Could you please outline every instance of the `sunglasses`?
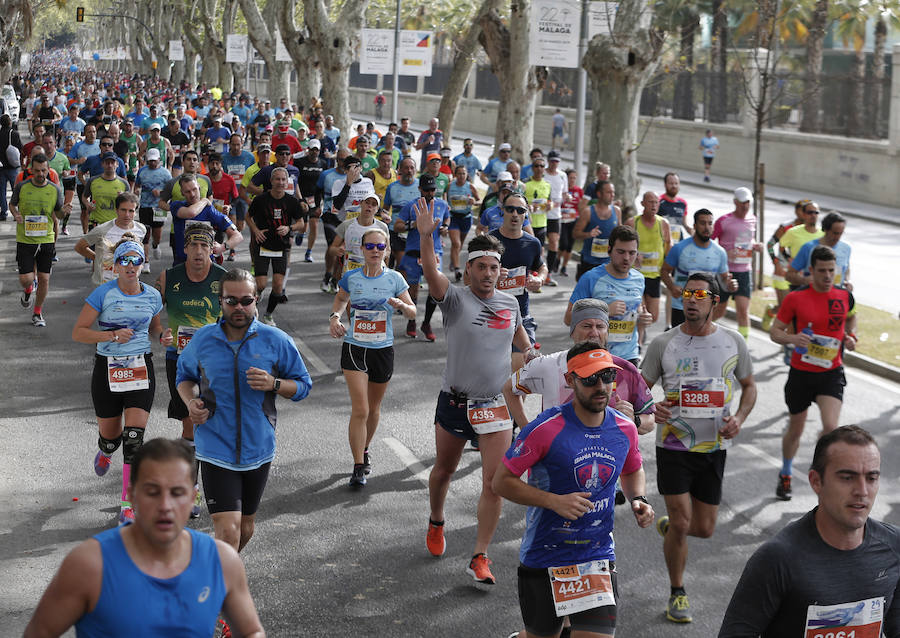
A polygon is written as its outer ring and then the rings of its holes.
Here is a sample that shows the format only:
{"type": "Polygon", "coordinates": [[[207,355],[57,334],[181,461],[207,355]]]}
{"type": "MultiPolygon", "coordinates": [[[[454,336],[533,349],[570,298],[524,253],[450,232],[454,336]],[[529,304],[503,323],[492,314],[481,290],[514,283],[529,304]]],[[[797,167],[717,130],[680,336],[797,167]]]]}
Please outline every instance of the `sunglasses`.
{"type": "Polygon", "coordinates": [[[506,206],[504,209],[507,212],[514,212],[520,215],[525,215],[527,212],[527,208],[523,207],[506,206]]]}
{"type": "Polygon", "coordinates": [[[117,260],[117,263],[122,266],[126,266],[130,264],[135,266],[139,266],[144,263],[144,259],[137,255],[124,255],[117,260]]]}
{"type": "Polygon", "coordinates": [[[111,143],[102,143],[101,142],[100,147],[111,147],[114,145],[111,143]]]}
{"type": "Polygon", "coordinates": [[[805,210],[804,213],[807,214],[812,214],[816,215],[820,214],[820,211],[815,209],[810,209],[812,210],[805,210]]]}
{"type": "Polygon", "coordinates": [[[381,251],[385,250],[387,244],[383,243],[377,243],[367,242],[363,244],[363,245],[366,250],[372,250],[377,249],[381,251]]]}
{"type": "Polygon", "coordinates": [[[574,375],[584,387],[595,387],[599,381],[605,384],[611,384],[616,380],[617,372],[615,368],[606,368],[595,373],[588,377],[581,377],[574,375]]]}
{"type": "Polygon", "coordinates": [[[711,291],[703,289],[695,289],[693,290],[685,290],[682,292],[682,296],[684,299],[688,299],[692,297],[698,300],[704,300],[713,297],[714,295],[711,291]]]}
{"type": "Polygon", "coordinates": [[[291,152],[289,151],[279,151],[275,154],[280,155],[291,155],[291,152]]]}
{"type": "Polygon", "coordinates": [[[252,296],[245,296],[240,298],[232,296],[228,296],[223,298],[224,303],[232,307],[240,305],[246,307],[248,307],[252,305],[256,302],[256,298],[252,296]]]}

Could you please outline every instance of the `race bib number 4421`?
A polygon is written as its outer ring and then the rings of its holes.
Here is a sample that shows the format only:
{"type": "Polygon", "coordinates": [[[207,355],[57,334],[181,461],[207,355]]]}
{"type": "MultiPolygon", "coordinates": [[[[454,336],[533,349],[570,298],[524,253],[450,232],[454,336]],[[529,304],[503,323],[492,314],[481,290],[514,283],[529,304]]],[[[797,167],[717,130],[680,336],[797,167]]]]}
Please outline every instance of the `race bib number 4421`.
{"type": "Polygon", "coordinates": [[[611,575],[608,560],[596,560],[578,564],[548,568],[553,594],[556,615],[560,617],[601,606],[615,605],[611,575]]]}

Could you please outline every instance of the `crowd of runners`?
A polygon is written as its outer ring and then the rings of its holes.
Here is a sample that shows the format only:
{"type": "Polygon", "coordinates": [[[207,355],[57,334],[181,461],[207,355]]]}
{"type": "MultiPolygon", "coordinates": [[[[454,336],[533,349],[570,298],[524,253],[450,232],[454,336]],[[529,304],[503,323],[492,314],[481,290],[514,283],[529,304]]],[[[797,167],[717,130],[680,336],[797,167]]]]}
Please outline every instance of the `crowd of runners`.
{"type": "Polygon", "coordinates": [[[276,450],[277,403],[316,398],[311,377],[292,338],[276,326],[295,268],[323,268],[319,294],[335,296],[327,330],[341,345],[338,357],[350,399],[346,489],[377,489],[370,451],[395,365],[394,338],[447,341],[447,357],[433,420],[435,456],[428,483],[428,518],[421,527],[428,553],[443,556],[451,482],[467,443],[479,450],[482,471],[476,530],[466,571],[479,584],[495,584],[489,552],[504,499],[529,506],[517,577],[524,636],[613,636],[616,626],[618,587],[613,536],[615,505],[661,535],[671,591],[661,606],[672,623],[691,623],[687,537],[709,538],[715,531],[729,448],[751,416],[758,395],[748,345],[754,252],[773,260],[778,304],[765,309],[764,327],[783,348],[789,370],[783,396],[789,413],[774,496],[791,500],[793,467],[810,406],[817,403],[823,425],[808,477],[820,506],[764,544],[746,565],[719,636],[828,636],[831,626],[863,636],[900,636],[900,532],[868,517],[878,489],[880,455],[872,435],[855,426],[838,427],[845,380],[841,353],[855,348],[857,319],[850,279],[850,247],[840,239],[848,220],[807,200],[796,202],[796,219],[779,227],[766,245],[758,241],[750,188],[735,189],[732,211],[689,210],[674,171],[640,198],[640,211],[618,200],[609,166],[599,161],[590,177],[565,168],[560,153],[535,148],[523,159],[502,139],[484,164],[475,154],[473,140],[445,140],[436,117],[415,134],[407,117],[381,128],[372,121],[342,132],[317,98],[305,105],[133,76],[39,68],[14,80],[23,100],[24,124],[0,116],[1,220],[14,224],[22,316],[40,330],[50,321],[72,325],[72,339],[96,346],[89,385],[99,433],[92,471],[104,477],[121,447],[120,526],[85,542],[68,555],[39,604],[25,636],[57,636],[74,624],[81,636],[112,635],[125,612],[115,600],[136,595],[160,621],[147,635],[175,635],[187,626],[196,635],[263,635],[239,554],[249,541],[276,450]],[[77,318],[54,305],[51,279],[60,235],[79,234],[74,250],[92,265],[77,318]],[[180,441],[144,436],[156,390],[154,348],[165,359],[169,418],[182,422],[180,441]],[[556,324],[538,326],[530,306],[550,302],[539,293],[571,277],[575,287],[556,324]],[[655,435],[656,494],[648,494],[638,438],[655,435]],[[538,337],[568,330],[572,347],[542,354],[538,337]],[[205,505],[213,522],[215,541],[186,527],[205,505]],[[541,394],[542,412],[528,416],[524,396],[541,394]],[[719,324],[732,297],[738,330],[719,324]],[[650,339],[648,328],[662,317],[666,330],[650,339]]]}

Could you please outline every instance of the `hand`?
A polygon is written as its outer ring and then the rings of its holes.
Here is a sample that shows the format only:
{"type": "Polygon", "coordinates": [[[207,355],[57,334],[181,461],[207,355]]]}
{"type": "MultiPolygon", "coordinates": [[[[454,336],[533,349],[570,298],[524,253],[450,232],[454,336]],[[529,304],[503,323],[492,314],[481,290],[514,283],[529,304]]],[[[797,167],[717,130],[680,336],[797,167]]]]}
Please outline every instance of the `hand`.
{"type": "Polygon", "coordinates": [[[275,378],[271,375],[263,370],[255,367],[249,367],[246,373],[247,382],[251,389],[259,391],[271,391],[273,388],[275,378]]]}
{"type": "Polygon", "coordinates": [[[774,273],[776,276],[785,277],[786,271],[780,260],[776,260],[774,264],[774,273]]]}
{"type": "Polygon", "coordinates": [[[646,528],[651,525],[655,517],[654,511],[650,505],[639,500],[633,500],[631,504],[632,511],[635,517],[636,521],[640,528],[646,528]]]}
{"type": "Polygon", "coordinates": [[[17,223],[21,224],[24,223],[24,219],[22,215],[21,214],[17,212],[18,213],[13,213],[13,216],[17,223]]]}
{"type": "Polygon", "coordinates": [[[120,343],[125,343],[129,341],[132,337],[134,333],[133,329],[127,328],[120,328],[112,331],[113,337],[113,341],[120,343]]]}
{"type": "Polygon", "coordinates": [[[590,232],[590,237],[595,237],[599,236],[601,232],[599,228],[592,228],[590,232]]]}
{"type": "Polygon", "coordinates": [[[608,307],[610,317],[616,316],[620,316],[624,315],[627,311],[627,307],[625,301],[617,300],[610,303],[608,307]]]}
{"type": "Polygon", "coordinates": [[[258,244],[262,244],[265,242],[267,230],[261,230],[257,228],[253,230],[253,234],[254,238],[258,244]]]}
{"type": "Polygon", "coordinates": [[[192,423],[197,424],[202,424],[206,422],[209,417],[209,410],[206,409],[204,401],[200,398],[194,398],[188,402],[187,406],[192,423]]]}
{"type": "Polygon", "coordinates": [[[665,424],[672,416],[671,406],[675,405],[675,402],[664,400],[656,403],[656,411],[654,416],[656,424],[665,424]]]}
{"type": "Polygon", "coordinates": [[[543,284],[543,280],[539,277],[531,275],[528,275],[525,287],[530,292],[536,292],[540,291],[543,284]]]}
{"type": "Polygon", "coordinates": [[[386,303],[396,310],[402,310],[408,305],[397,297],[390,297],[386,303]]]}
{"type": "Polygon", "coordinates": [[[428,142],[429,145],[434,143],[435,139],[435,136],[433,135],[429,135],[428,142]]]}
{"type": "Polygon", "coordinates": [[[361,164],[352,164],[347,170],[347,179],[346,183],[349,184],[355,183],[359,178],[361,174],[362,168],[361,164]]]}
{"type": "Polygon", "coordinates": [[[809,335],[802,332],[796,333],[798,334],[792,335],[792,343],[797,347],[801,347],[803,348],[808,347],[811,341],[809,335]]]}
{"type": "Polygon", "coordinates": [[[572,492],[574,493],[554,495],[554,502],[551,509],[559,515],[568,520],[576,520],[592,509],[593,505],[589,499],[591,492],[572,492]]]}
{"type": "Polygon", "coordinates": [[[653,317],[651,313],[647,311],[645,307],[642,304],[638,313],[638,325],[645,327],[652,325],[653,321],[653,317]]]}
{"type": "Polygon", "coordinates": [[[761,253],[763,249],[763,244],[759,242],[755,242],[753,245],[753,251],[755,252],[759,252],[761,253]]]}
{"type": "Polygon", "coordinates": [[[725,439],[732,439],[739,433],[741,425],[741,419],[735,415],[732,415],[724,417],[722,427],[719,428],[720,435],[725,439]]]}
{"type": "Polygon", "coordinates": [[[329,329],[330,333],[333,338],[342,338],[346,333],[346,329],[345,327],[338,317],[332,317],[329,322],[329,329]]]}
{"type": "Polygon", "coordinates": [[[631,403],[620,398],[615,394],[612,396],[615,400],[613,407],[620,412],[632,420],[634,420],[634,408],[631,403]]]}
{"type": "Polygon", "coordinates": [[[276,233],[280,236],[284,237],[290,233],[290,227],[285,225],[286,226],[280,226],[276,229],[276,233]]]}
{"type": "Polygon", "coordinates": [[[844,346],[846,350],[853,351],[855,350],[857,342],[857,338],[855,336],[847,334],[844,339],[844,346]]]}
{"type": "Polygon", "coordinates": [[[69,215],[71,213],[72,209],[72,204],[70,203],[64,203],[62,207],[62,211],[65,215],[69,215]]]}
{"type": "Polygon", "coordinates": [[[729,277],[727,288],[728,292],[735,292],[739,289],[739,284],[737,280],[729,277]]]}
{"type": "Polygon", "coordinates": [[[229,204],[223,204],[222,211],[221,211],[224,215],[228,215],[230,213],[231,209],[231,205],[229,204]]]}
{"type": "Polygon", "coordinates": [[[415,200],[414,208],[416,217],[415,222],[421,237],[432,235],[433,231],[441,224],[441,220],[434,218],[434,199],[429,204],[423,197],[415,200]]]}
{"type": "Polygon", "coordinates": [[[154,197],[159,198],[161,193],[161,190],[159,189],[154,189],[150,192],[152,193],[154,197]]]}
{"type": "Polygon", "coordinates": [[[167,328],[161,336],[160,339],[160,343],[167,347],[172,345],[173,341],[173,337],[171,328],[167,328]]]}
{"type": "Polygon", "coordinates": [[[448,236],[449,232],[449,228],[447,227],[441,226],[440,231],[440,235],[444,237],[448,236]]]}

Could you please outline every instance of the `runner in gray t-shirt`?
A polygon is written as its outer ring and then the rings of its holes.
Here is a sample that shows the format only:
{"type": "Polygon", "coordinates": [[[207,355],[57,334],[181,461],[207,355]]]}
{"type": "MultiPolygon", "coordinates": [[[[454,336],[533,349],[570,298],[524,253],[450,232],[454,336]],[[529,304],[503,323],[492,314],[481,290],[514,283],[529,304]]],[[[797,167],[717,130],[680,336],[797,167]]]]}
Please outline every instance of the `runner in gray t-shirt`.
{"type": "Polygon", "coordinates": [[[441,556],[446,548],[444,533],[444,505],[451,478],[456,469],[467,440],[478,438],[482,462],[482,489],[478,505],[478,525],[473,555],[466,571],[478,582],[491,585],[495,582],[486,552],[499,520],[502,502],[491,486],[494,473],[508,447],[513,422],[502,394],[502,387],[510,371],[512,343],[528,355],[532,347],[522,323],[518,302],[513,296],[496,290],[496,284],[501,275],[500,259],[503,247],[495,237],[479,236],[469,242],[466,269],[469,287],[452,287],[448,278],[438,270],[433,233],[442,219],[434,220],[433,201],[429,204],[422,198],[415,203],[416,223],[421,238],[420,255],[424,277],[428,283],[430,295],[440,305],[448,347],[448,356],[435,416],[436,459],[429,478],[429,494],[431,510],[425,546],[433,556],[441,556]]]}

